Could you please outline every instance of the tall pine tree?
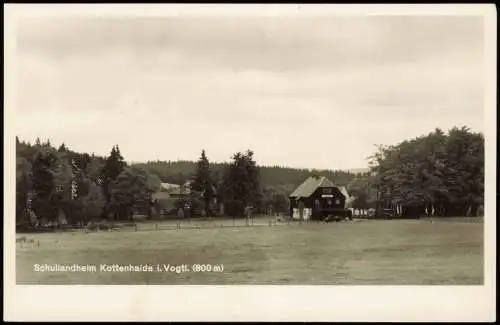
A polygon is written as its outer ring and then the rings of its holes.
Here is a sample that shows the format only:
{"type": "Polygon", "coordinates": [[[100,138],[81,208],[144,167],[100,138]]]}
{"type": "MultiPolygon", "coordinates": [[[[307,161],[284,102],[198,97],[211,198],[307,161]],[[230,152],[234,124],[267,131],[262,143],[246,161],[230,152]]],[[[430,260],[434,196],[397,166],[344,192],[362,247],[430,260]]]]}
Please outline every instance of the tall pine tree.
{"type": "Polygon", "coordinates": [[[65,146],[64,142],[59,146],[58,151],[59,152],[67,152],[68,150],[69,149],[65,146]]]}
{"type": "MultiPolygon", "coordinates": [[[[111,198],[110,184],[115,181],[120,174],[126,166],[126,164],[120,152],[118,145],[112,147],[110,155],[106,160],[102,170],[101,175],[103,187],[103,191],[105,195],[106,201],[109,205],[111,198]]],[[[103,214],[107,214],[107,209],[103,210],[103,214]]]]}
{"type": "Polygon", "coordinates": [[[211,215],[210,203],[213,198],[215,194],[214,183],[211,177],[210,164],[206,155],[205,149],[204,151],[203,149],[201,155],[197,163],[196,170],[194,174],[193,181],[191,185],[191,189],[199,194],[203,200],[204,206],[205,215],[211,215]]]}

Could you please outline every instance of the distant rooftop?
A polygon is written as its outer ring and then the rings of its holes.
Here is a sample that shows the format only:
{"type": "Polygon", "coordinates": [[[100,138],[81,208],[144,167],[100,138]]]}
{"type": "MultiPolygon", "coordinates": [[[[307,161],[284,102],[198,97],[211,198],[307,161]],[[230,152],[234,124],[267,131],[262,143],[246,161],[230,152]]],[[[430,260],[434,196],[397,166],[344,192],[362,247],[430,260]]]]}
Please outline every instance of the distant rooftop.
{"type": "Polygon", "coordinates": [[[165,191],[171,190],[177,188],[178,188],[181,186],[177,184],[167,183],[163,183],[162,181],[161,185],[161,189],[163,190],[167,190],[165,191]]]}

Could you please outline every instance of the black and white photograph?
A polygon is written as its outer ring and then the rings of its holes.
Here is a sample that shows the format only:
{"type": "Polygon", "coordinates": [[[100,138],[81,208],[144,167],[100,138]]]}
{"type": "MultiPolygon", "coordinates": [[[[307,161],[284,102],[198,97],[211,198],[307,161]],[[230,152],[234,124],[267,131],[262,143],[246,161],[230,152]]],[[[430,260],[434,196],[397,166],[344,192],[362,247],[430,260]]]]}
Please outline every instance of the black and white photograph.
{"type": "MultiPolygon", "coordinates": [[[[250,300],[243,289],[223,299],[259,302],[247,320],[302,310],[305,320],[312,320],[314,302],[328,307],[325,296],[279,294],[280,290],[305,287],[346,290],[350,287],[378,289],[371,296],[346,295],[353,314],[365,320],[377,314],[371,306],[363,317],[363,304],[383,304],[383,293],[394,286],[406,286],[405,296],[425,287],[474,289],[486,301],[475,311],[473,296],[442,309],[444,313],[459,308],[473,319],[483,320],[493,316],[495,271],[496,57],[496,11],[493,5],[441,6],[443,12],[433,11],[433,5],[420,5],[415,11],[365,5],[365,11],[342,5],[324,5],[324,10],[306,5],[128,5],[75,5],[4,5],[5,31],[4,89],[6,96],[4,155],[5,168],[4,221],[7,244],[12,285],[26,290],[91,287],[107,292],[117,286],[139,290],[209,286],[272,290],[250,300]]],[[[147,299],[138,293],[121,306],[136,319],[151,319],[147,304],[158,303],[157,316],[163,304],[187,304],[186,292],[181,301],[147,299]]],[[[436,303],[429,319],[445,319],[436,303]]],[[[203,307],[191,306],[192,318],[212,299],[206,294],[203,307]]],[[[335,294],[329,303],[334,310],[343,295],[335,294]]],[[[29,313],[30,307],[21,302],[13,309],[29,313]]],[[[386,306],[388,317],[399,311],[395,306],[386,306]]],[[[238,320],[237,312],[228,312],[229,319],[238,320]]],[[[98,291],[84,300],[100,299],[98,291]]],[[[273,320],[291,320],[282,314],[273,320]]],[[[408,298],[389,298],[388,303],[408,298]]]]}

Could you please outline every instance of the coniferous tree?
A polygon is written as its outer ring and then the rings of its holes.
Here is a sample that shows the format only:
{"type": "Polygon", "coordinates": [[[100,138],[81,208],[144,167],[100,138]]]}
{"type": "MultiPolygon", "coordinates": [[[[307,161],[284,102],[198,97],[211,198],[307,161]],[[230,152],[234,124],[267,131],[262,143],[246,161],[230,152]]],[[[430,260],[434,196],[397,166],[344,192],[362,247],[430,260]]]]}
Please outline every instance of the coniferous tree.
{"type": "Polygon", "coordinates": [[[111,197],[110,184],[116,180],[117,178],[123,171],[126,166],[126,164],[120,152],[118,145],[112,147],[110,155],[106,160],[101,172],[101,179],[102,187],[106,201],[108,206],[103,212],[103,217],[107,217],[108,211],[111,207],[111,197]]]}
{"type": "Polygon", "coordinates": [[[58,151],[59,152],[67,152],[68,150],[64,143],[64,142],[59,146],[58,151]]]}
{"type": "Polygon", "coordinates": [[[104,189],[106,198],[109,203],[110,200],[110,194],[108,188],[110,182],[114,181],[123,170],[126,165],[120,152],[118,146],[113,146],[109,157],[107,158],[102,170],[103,187],[104,189]]]}
{"type": "Polygon", "coordinates": [[[210,164],[206,155],[205,150],[202,150],[201,156],[199,158],[191,187],[194,193],[194,195],[198,194],[203,201],[203,208],[206,215],[210,215],[210,202],[215,194],[214,184],[211,175],[210,164]]]}
{"type": "Polygon", "coordinates": [[[56,160],[55,155],[51,152],[45,152],[41,151],[36,156],[32,168],[32,184],[33,196],[31,205],[34,212],[39,218],[51,221],[55,220],[57,216],[58,202],[56,202],[56,197],[55,193],[56,189],[52,168],[54,167],[56,160]]]}

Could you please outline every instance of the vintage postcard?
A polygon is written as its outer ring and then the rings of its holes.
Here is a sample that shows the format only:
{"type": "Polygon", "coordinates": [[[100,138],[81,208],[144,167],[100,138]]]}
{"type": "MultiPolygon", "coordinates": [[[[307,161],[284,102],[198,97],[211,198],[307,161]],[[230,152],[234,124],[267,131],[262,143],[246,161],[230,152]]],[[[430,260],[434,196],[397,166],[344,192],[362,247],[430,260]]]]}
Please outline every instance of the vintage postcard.
{"type": "Polygon", "coordinates": [[[408,321],[494,321],[495,303],[496,30],[496,12],[493,5],[173,5],[11,5],[4,5],[5,84],[4,197],[5,306],[8,320],[133,320],[408,321]]]}

